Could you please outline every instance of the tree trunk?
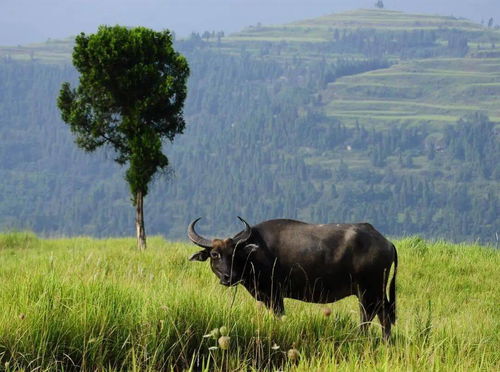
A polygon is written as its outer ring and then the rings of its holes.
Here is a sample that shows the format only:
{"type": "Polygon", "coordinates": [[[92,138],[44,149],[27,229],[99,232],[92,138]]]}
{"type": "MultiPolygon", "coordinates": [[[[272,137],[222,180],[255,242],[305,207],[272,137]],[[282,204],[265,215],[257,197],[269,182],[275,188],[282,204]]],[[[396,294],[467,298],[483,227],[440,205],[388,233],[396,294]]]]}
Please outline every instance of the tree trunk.
{"type": "Polygon", "coordinates": [[[136,211],[136,217],[135,221],[136,223],[136,227],[137,245],[138,249],[142,251],[146,249],[146,236],[144,226],[143,200],[143,195],[140,191],[136,193],[135,201],[136,211]]]}

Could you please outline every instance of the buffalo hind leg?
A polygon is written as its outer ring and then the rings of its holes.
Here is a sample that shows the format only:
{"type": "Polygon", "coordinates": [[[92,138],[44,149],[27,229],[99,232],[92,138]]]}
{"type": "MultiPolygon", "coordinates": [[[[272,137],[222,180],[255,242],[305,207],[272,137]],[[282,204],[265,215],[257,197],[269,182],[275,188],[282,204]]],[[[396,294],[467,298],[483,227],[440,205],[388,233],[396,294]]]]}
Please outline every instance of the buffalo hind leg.
{"type": "Polygon", "coordinates": [[[370,322],[372,321],[375,315],[377,315],[382,327],[382,332],[384,340],[389,340],[391,332],[391,327],[390,306],[389,301],[385,298],[382,299],[375,296],[367,296],[365,295],[360,302],[361,312],[361,329],[366,333],[370,322]]]}
{"type": "Polygon", "coordinates": [[[376,314],[380,321],[382,328],[382,332],[384,340],[388,340],[390,336],[391,332],[392,318],[393,310],[387,298],[385,289],[387,284],[387,279],[384,272],[382,275],[375,275],[370,278],[372,280],[367,280],[364,278],[358,283],[358,296],[361,308],[361,327],[364,332],[367,331],[369,324],[373,319],[376,314]]]}
{"type": "Polygon", "coordinates": [[[361,320],[361,330],[366,334],[370,323],[377,314],[382,327],[383,338],[386,340],[390,337],[391,327],[390,304],[386,297],[385,293],[381,293],[375,288],[378,286],[370,286],[372,287],[366,286],[363,290],[362,287],[358,287],[358,296],[360,304],[361,320]]]}
{"type": "Polygon", "coordinates": [[[386,341],[390,339],[392,322],[391,321],[390,310],[391,312],[390,304],[388,300],[384,298],[384,306],[381,307],[377,313],[378,318],[382,326],[383,336],[384,340],[386,340],[386,341]]]}

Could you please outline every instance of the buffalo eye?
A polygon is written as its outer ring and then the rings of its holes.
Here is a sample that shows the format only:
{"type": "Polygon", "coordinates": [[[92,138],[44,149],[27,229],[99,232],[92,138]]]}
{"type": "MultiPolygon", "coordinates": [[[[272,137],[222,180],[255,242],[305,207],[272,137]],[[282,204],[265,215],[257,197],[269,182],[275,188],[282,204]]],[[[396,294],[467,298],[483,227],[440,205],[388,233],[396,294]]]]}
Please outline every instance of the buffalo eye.
{"type": "Polygon", "coordinates": [[[210,254],[211,258],[214,259],[220,259],[221,256],[219,252],[215,251],[211,251],[210,254]]]}

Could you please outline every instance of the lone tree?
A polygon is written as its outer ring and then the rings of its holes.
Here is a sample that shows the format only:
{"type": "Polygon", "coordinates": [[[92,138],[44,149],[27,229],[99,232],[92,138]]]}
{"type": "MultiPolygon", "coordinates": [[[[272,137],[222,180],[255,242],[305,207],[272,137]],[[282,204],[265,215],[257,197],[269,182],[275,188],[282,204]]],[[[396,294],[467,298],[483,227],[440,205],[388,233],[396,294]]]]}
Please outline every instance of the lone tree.
{"type": "Polygon", "coordinates": [[[384,7],[384,5],[382,0],[378,0],[375,4],[375,8],[376,7],[380,9],[383,9],[384,7]]]}
{"type": "Polygon", "coordinates": [[[121,165],[129,164],[125,177],[129,185],[136,212],[137,247],[141,250],[146,249],[146,236],[144,226],[143,201],[148,192],[148,185],[157,171],[166,168],[169,163],[167,156],[162,152],[162,140],[166,138],[172,142],[177,133],[182,133],[185,126],[183,115],[183,106],[187,91],[186,84],[189,73],[188,63],[184,57],[173,49],[171,32],[167,31],[157,32],[143,27],[129,28],[118,26],[100,26],[97,33],[86,36],[83,32],[76,39],[76,44],[73,51],[73,63],[80,74],[78,87],[73,90],[68,82],[63,83],[57,102],[63,121],[67,123],[76,137],[75,142],[78,146],[86,151],[91,152],[104,145],[110,147],[116,154],[115,161],[121,165]]]}

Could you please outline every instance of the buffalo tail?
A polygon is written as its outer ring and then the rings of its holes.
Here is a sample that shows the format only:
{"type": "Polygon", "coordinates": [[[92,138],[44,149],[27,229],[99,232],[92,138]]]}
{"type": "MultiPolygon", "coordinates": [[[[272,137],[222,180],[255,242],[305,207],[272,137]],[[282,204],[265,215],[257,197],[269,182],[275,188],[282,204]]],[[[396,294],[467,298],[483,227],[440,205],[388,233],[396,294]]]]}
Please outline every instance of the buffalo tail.
{"type": "Polygon", "coordinates": [[[393,244],[394,254],[394,271],[389,290],[389,315],[391,323],[391,324],[395,324],[396,318],[396,278],[398,262],[396,247],[393,244]]]}

